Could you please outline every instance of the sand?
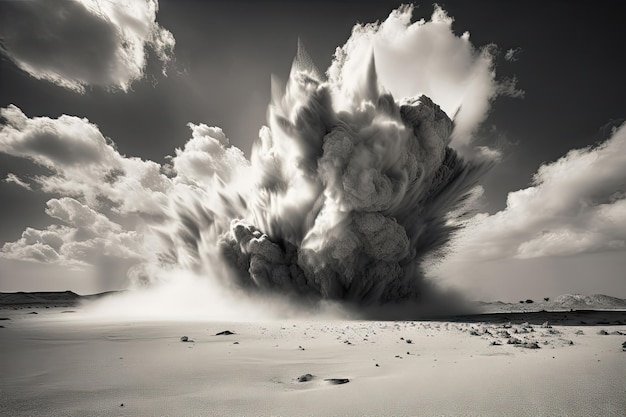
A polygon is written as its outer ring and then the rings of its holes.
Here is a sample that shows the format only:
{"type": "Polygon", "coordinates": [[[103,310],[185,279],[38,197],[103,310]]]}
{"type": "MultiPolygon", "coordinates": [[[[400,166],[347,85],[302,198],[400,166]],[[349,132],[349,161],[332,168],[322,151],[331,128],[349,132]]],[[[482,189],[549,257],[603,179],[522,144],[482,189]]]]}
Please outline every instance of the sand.
{"type": "Polygon", "coordinates": [[[512,325],[502,320],[417,321],[393,322],[294,320],[251,322],[114,322],[86,320],[79,311],[72,313],[54,309],[0,310],[0,340],[0,416],[303,416],[393,416],[626,416],[626,353],[622,349],[626,331],[626,314],[592,318],[601,325],[574,325],[577,319],[547,328],[535,323],[522,323],[512,314],[512,325]],[[338,385],[325,379],[349,379],[338,385]],[[507,344],[508,339],[518,339],[521,344],[507,344]],[[227,329],[235,334],[215,335],[227,329]]]}

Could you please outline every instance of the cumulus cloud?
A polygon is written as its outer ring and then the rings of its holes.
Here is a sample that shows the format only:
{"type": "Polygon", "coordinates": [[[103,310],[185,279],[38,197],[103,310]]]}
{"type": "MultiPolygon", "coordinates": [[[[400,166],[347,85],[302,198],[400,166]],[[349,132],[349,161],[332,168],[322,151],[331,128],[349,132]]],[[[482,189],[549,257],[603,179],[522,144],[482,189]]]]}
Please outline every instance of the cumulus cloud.
{"type": "Polygon", "coordinates": [[[365,68],[362,63],[374,58],[380,84],[398,100],[425,94],[438,104],[455,123],[453,138],[457,146],[465,146],[469,144],[473,132],[486,117],[493,99],[498,95],[504,95],[517,91],[509,81],[509,88],[503,89],[495,77],[494,59],[495,49],[492,44],[478,49],[471,43],[468,31],[458,38],[452,30],[453,19],[437,4],[429,22],[423,19],[412,23],[413,6],[405,5],[392,12],[386,20],[379,24],[359,24],[355,26],[349,39],[343,47],[337,49],[334,62],[328,71],[329,78],[342,90],[342,96],[351,97],[345,93],[354,89],[353,84],[361,82],[365,68]]]}
{"type": "Polygon", "coordinates": [[[51,225],[43,230],[39,230],[29,227],[23,232],[21,238],[14,242],[8,242],[3,245],[0,255],[5,258],[59,264],[76,267],[92,264],[98,259],[104,256],[125,259],[144,259],[145,255],[140,234],[134,231],[126,231],[118,224],[92,209],[74,199],[65,197],[60,199],[52,199],[47,202],[46,213],[51,217],[62,221],[64,225],[51,225]]]}
{"type": "Polygon", "coordinates": [[[506,209],[493,215],[481,214],[476,216],[457,244],[457,252],[451,259],[462,262],[511,258],[524,259],[551,256],[565,256],[591,252],[626,250],[626,125],[621,125],[608,140],[599,145],[571,151],[557,161],[541,166],[533,178],[532,186],[508,194],[506,209]]]}
{"type": "Polygon", "coordinates": [[[220,127],[210,127],[203,123],[197,124],[189,123],[188,125],[192,132],[192,138],[185,144],[184,149],[175,149],[175,155],[171,160],[176,173],[181,177],[189,181],[200,181],[209,182],[216,176],[223,181],[229,182],[241,174],[240,169],[247,167],[249,163],[240,149],[229,145],[229,140],[220,127]]]}
{"type": "Polygon", "coordinates": [[[35,78],[49,81],[66,88],[83,93],[86,86],[97,86],[126,91],[134,81],[143,77],[146,64],[146,50],[151,49],[164,66],[171,60],[175,43],[173,35],[156,22],[158,0],[122,0],[113,2],[102,0],[32,0],[28,1],[0,1],[0,50],[20,68],[35,78]]]}
{"type": "Polygon", "coordinates": [[[25,158],[50,170],[49,174],[35,177],[34,181],[40,184],[45,192],[84,198],[91,206],[97,206],[99,197],[104,197],[113,203],[118,211],[127,212],[143,212],[155,214],[160,212],[159,206],[169,185],[169,181],[161,171],[161,166],[155,162],[125,157],[119,154],[112,142],[101,133],[98,127],[86,119],[65,115],[55,119],[44,117],[29,118],[16,106],[10,105],[0,110],[0,116],[6,121],[0,128],[0,152],[17,157],[25,158]]]}

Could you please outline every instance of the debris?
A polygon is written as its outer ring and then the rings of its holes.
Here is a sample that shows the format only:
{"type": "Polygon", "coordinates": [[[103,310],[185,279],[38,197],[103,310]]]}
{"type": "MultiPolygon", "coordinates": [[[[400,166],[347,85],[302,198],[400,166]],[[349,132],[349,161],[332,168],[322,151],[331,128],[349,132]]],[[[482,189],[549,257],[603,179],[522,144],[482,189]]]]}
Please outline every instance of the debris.
{"type": "Polygon", "coordinates": [[[324,380],[332,384],[337,385],[344,384],[350,382],[350,380],[346,378],[329,378],[331,379],[326,379],[324,380]]]}
{"type": "Polygon", "coordinates": [[[305,382],[309,381],[313,379],[313,376],[309,373],[301,375],[297,378],[298,382],[305,382]]]}

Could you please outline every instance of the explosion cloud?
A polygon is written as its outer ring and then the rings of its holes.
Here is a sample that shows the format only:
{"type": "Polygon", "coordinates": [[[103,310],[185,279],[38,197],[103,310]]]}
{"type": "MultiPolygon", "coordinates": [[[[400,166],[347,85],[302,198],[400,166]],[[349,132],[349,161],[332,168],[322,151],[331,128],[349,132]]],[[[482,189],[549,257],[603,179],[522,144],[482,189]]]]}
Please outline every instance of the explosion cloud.
{"type": "MultiPolygon", "coordinates": [[[[449,146],[453,124],[444,111],[425,95],[397,102],[379,86],[373,54],[357,90],[349,92],[353,105],[338,112],[335,102],[346,99],[346,91],[320,77],[301,47],[282,95],[279,86],[273,86],[274,96],[268,112],[269,128],[262,129],[260,140],[253,149],[250,163],[229,164],[213,185],[217,190],[210,207],[197,201],[191,210],[187,203],[176,206],[178,229],[166,246],[177,250],[168,255],[169,262],[180,265],[181,259],[192,260],[193,267],[203,269],[202,256],[218,256],[234,269],[237,284],[242,287],[316,299],[342,300],[359,305],[368,305],[411,300],[418,301],[428,293],[421,264],[425,256],[441,250],[457,227],[449,216],[465,202],[485,164],[465,162],[449,146]],[[242,175],[250,182],[246,190],[234,181],[242,175]],[[216,240],[217,248],[208,248],[216,240]]],[[[227,160],[234,160],[219,133],[205,128],[204,141],[215,159],[202,166],[220,166],[227,160]]],[[[176,169],[182,160],[180,155],[173,163],[176,169]]]]}
{"type": "MultiPolygon", "coordinates": [[[[38,250],[57,262],[66,261],[67,247],[107,248],[101,237],[78,233],[86,227],[71,215],[78,210],[105,225],[108,234],[125,243],[124,258],[140,260],[128,273],[133,283],[151,286],[178,271],[216,281],[225,289],[239,288],[253,294],[275,294],[306,301],[332,300],[363,310],[401,303],[418,305],[434,301],[436,293],[422,272],[424,261],[441,255],[468,211],[467,203],[481,174],[491,165],[487,158],[462,157],[453,147],[468,150],[471,133],[484,118],[490,102],[500,91],[489,50],[476,51],[465,34],[458,38],[450,31],[452,20],[437,6],[431,21],[411,23],[412,7],[403,6],[381,24],[357,25],[346,45],[338,49],[326,76],[318,71],[300,43],[287,83],[273,79],[267,126],[262,128],[248,160],[228,139],[220,128],[190,123],[192,137],[165,165],[121,155],[88,120],[65,115],[58,119],[28,118],[14,105],[2,110],[6,122],[0,133],[0,151],[28,159],[49,169],[51,173],[33,179],[43,190],[67,196],[49,201],[49,214],[69,225],[41,231],[30,229],[29,235],[51,233],[60,240],[52,247],[37,240],[38,250]],[[107,217],[113,215],[128,219],[123,224],[137,223],[127,231],[107,217]],[[74,149],[69,154],[50,147],[56,143],[59,149],[74,149]],[[75,211],[58,211],[61,206],[75,211]]],[[[3,257],[29,252],[29,240],[4,244],[3,257]]]]}

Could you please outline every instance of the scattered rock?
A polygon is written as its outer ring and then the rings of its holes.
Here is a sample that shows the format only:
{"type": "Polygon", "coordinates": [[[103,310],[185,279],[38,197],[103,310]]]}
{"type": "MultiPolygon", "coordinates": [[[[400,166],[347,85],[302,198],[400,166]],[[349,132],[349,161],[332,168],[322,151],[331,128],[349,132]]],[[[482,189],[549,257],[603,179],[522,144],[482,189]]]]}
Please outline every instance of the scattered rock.
{"type": "Polygon", "coordinates": [[[5,326],[1,325],[0,324],[0,328],[5,328],[5,326]]]}
{"type": "Polygon", "coordinates": [[[0,321],[10,320],[10,318],[6,317],[0,317],[0,321]]]}
{"type": "MultiPolygon", "coordinates": [[[[375,367],[379,367],[379,364],[377,363],[376,362],[375,367]]],[[[626,346],[626,341],[624,345],[626,346]]],[[[626,347],[625,348],[626,350],[626,347]]]]}
{"type": "Polygon", "coordinates": [[[543,328],[552,328],[552,327],[547,320],[546,322],[545,322],[540,326],[543,328]]]}
{"type": "Polygon", "coordinates": [[[622,335],[626,334],[626,333],[619,331],[614,331],[609,334],[611,335],[622,335]]]}
{"type": "Polygon", "coordinates": [[[405,340],[407,344],[412,344],[413,343],[411,339],[407,339],[405,340]]]}
{"type": "Polygon", "coordinates": [[[306,349],[301,346],[298,346],[298,349],[302,351],[303,351],[305,350],[306,349]]]}
{"type": "Polygon", "coordinates": [[[500,346],[501,344],[502,343],[496,340],[493,341],[489,344],[492,346],[500,346]]]}
{"type": "Polygon", "coordinates": [[[35,315],[39,313],[35,311],[33,311],[26,314],[30,314],[33,315],[34,314],[35,315]]]}
{"type": "Polygon", "coordinates": [[[622,345],[622,350],[625,351],[626,351],[626,342],[623,342],[622,345]]]}
{"type": "Polygon", "coordinates": [[[601,330],[596,333],[599,335],[606,335],[610,334],[608,332],[604,330],[601,330]]]}
{"type": "Polygon", "coordinates": [[[537,342],[526,342],[519,344],[515,347],[518,347],[530,349],[539,349],[540,347],[537,342]]]}
{"type": "Polygon", "coordinates": [[[584,335],[584,332],[581,330],[577,330],[575,333],[575,335],[584,335]]]}
{"type": "Polygon", "coordinates": [[[305,374],[304,374],[298,377],[297,380],[299,382],[305,382],[309,381],[313,379],[313,376],[309,373],[305,374]]]}
{"type": "Polygon", "coordinates": [[[469,333],[470,333],[470,335],[474,336],[478,336],[480,335],[478,331],[475,329],[471,329],[469,333]]]}
{"type": "Polygon", "coordinates": [[[519,339],[511,337],[507,340],[507,344],[512,344],[517,345],[522,344],[522,341],[519,339]]]}
{"type": "Polygon", "coordinates": [[[238,345],[239,343],[240,342],[236,341],[232,343],[235,345],[238,345]]]}
{"type": "Polygon", "coordinates": [[[350,382],[350,380],[346,378],[330,378],[324,380],[335,385],[345,384],[349,382],[350,382]]]}
{"type": "Polygon", "coordinates": [[[124,407],[124,403],[122,403],[121,402],[120,407],[124,407]]]}
{"type": "Polygon", "coordinates": [[[181,338],[180,336],[180,341],[183,342],[189,342],[193,341],[191,340],[186,336],[182,336],[181,338]]]}
{"type": "Polygon", "coordinates": [[[229,331],[231,330],[224,330],[226,331],[222,331],[215,334],[216,336],[223,335],[233,335],[236,333],[229,331]]]}

